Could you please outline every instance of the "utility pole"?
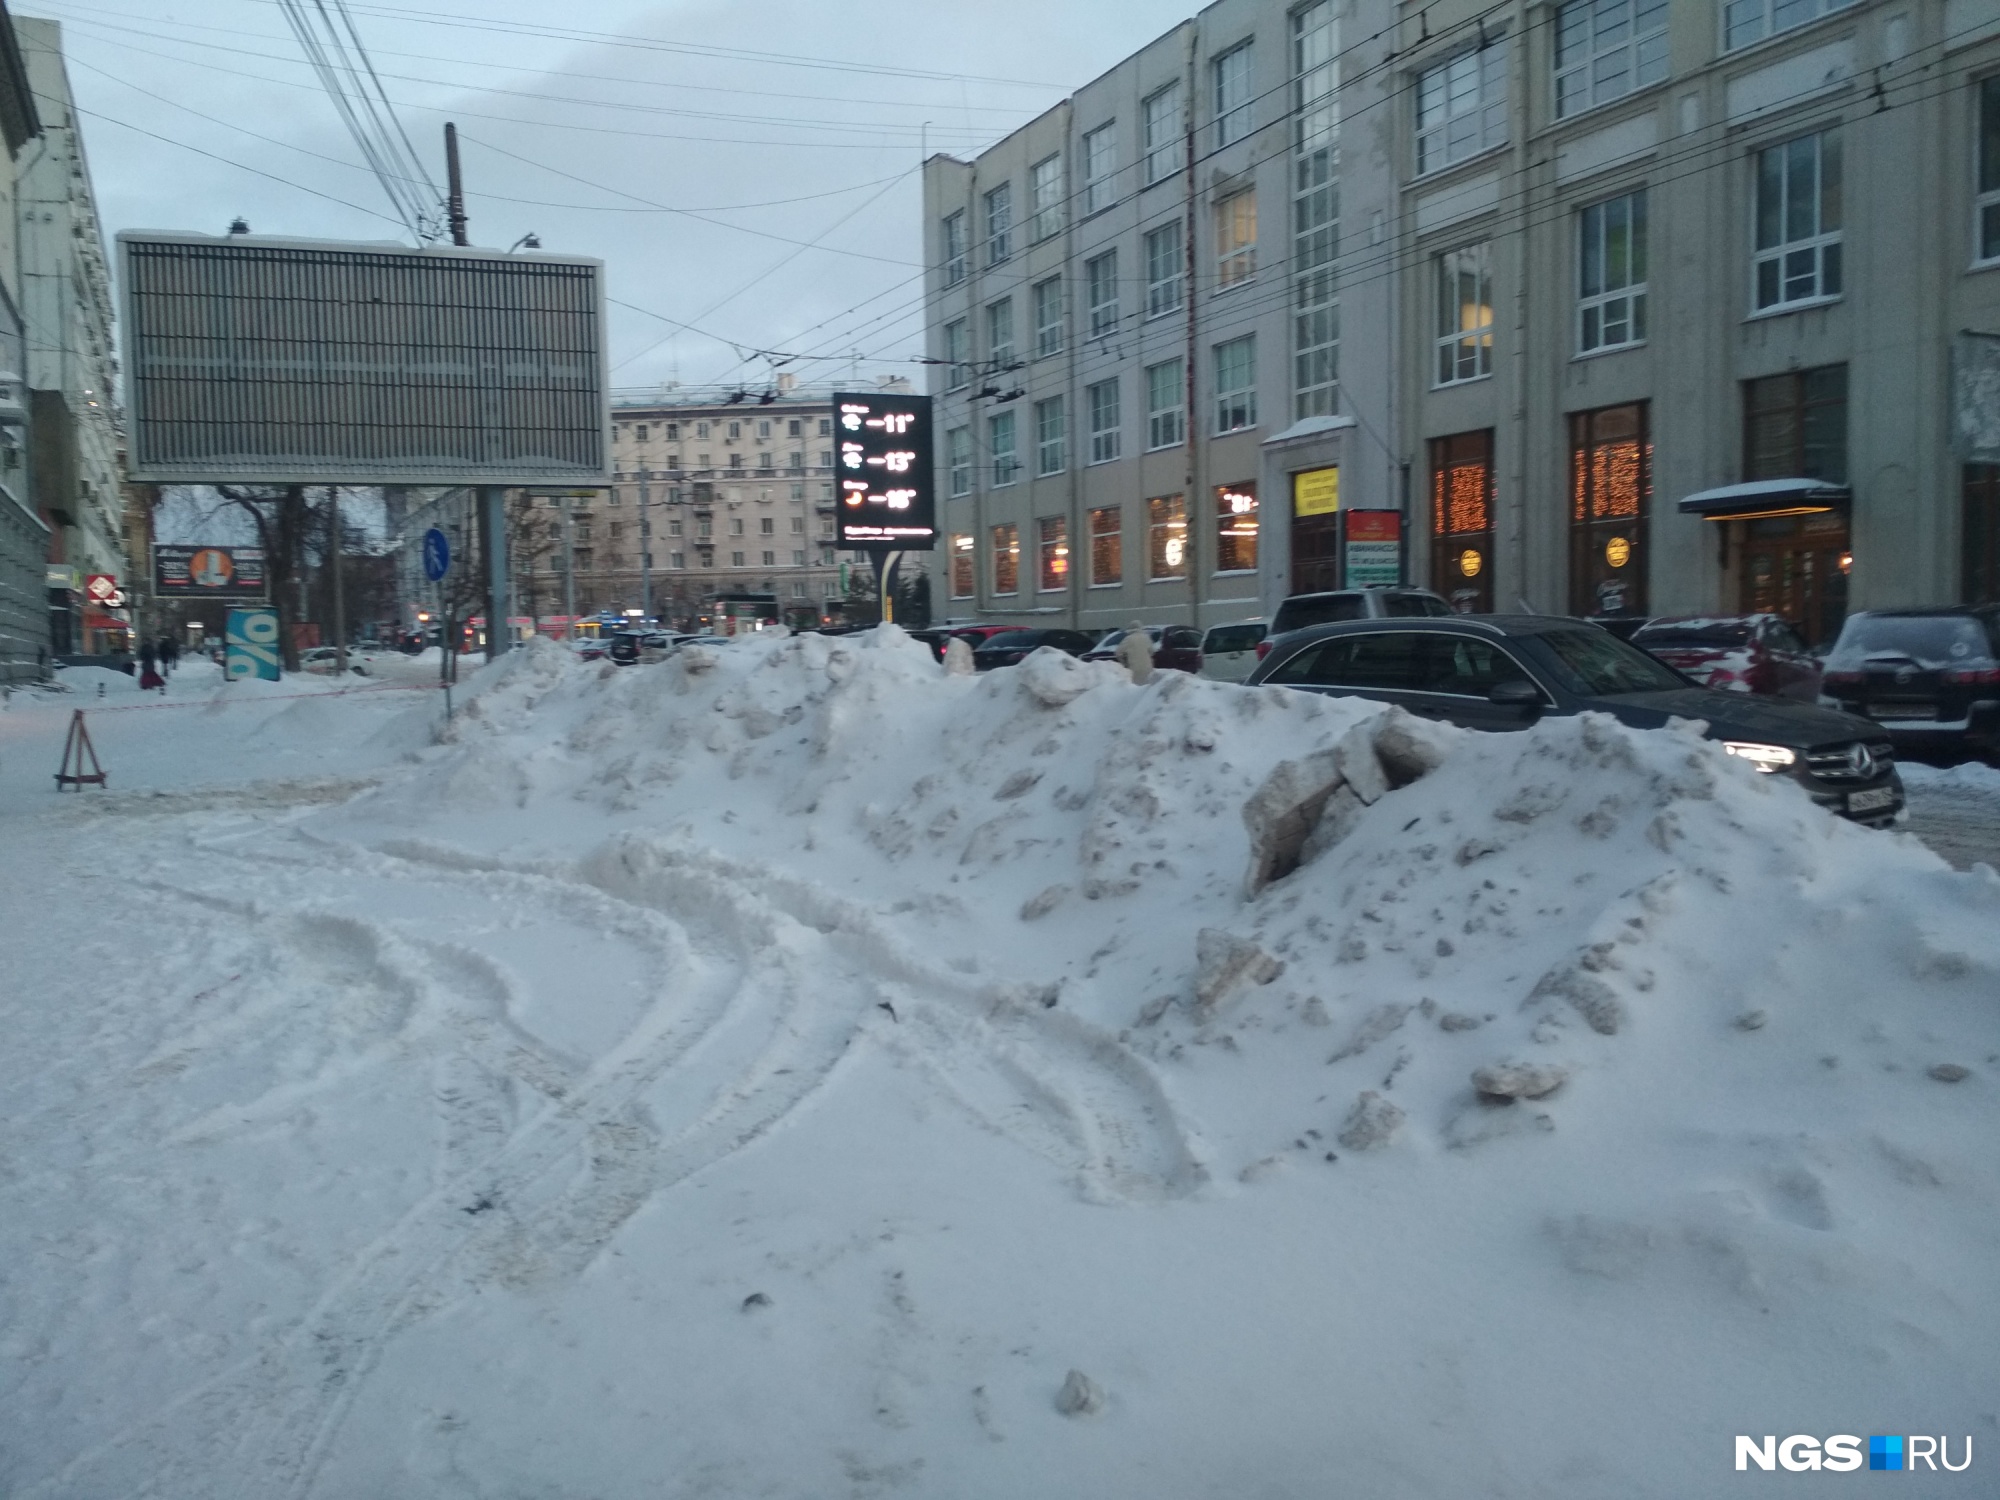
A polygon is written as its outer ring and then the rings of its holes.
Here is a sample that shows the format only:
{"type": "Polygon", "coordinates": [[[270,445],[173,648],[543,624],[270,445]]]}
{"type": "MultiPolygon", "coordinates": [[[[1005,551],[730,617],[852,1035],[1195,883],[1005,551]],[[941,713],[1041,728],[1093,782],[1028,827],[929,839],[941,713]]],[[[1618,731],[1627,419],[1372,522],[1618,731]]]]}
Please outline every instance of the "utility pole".
{"type": "Polygon", "coordinates": [[[569,620],[568,634],[571,639],[577,634],[572,513],[571,509],[573,497],[568,491],[562,495],[562,531],[564,586],[564,611],[569,620]]]}
{"type": "Polygon", "coordinates": [[[336,654],[336,678],[343,681],[348,669],[342,563],[343,542],[338,487],[329,486],[330,569],[332,596],[332,624],[336,654]]]}
{"type": "Polygon", "coordinates": [[[650,469],[641,469],[639,484],[642,602],[642,621],[648,621],[652,618],[651,539],[649,510],[650,492],[649,487],[650,469]]]}
{"type": "Polygon", "coordinates": [[[447,216],[453,246],[468,246],[466,216],[456,128],[454,123],[448,122],[445,126],[445,141],[448,181],[447,216]]]}
{"type": "Polygon", "coordinates": [[[477,492],[478,518],[481,549],[486,568],[485,603],[487,626],[486,654],[490,662],[510,648],[512,603],[505,499],[507,491],[501,486],[479,486],[477,492]]]}

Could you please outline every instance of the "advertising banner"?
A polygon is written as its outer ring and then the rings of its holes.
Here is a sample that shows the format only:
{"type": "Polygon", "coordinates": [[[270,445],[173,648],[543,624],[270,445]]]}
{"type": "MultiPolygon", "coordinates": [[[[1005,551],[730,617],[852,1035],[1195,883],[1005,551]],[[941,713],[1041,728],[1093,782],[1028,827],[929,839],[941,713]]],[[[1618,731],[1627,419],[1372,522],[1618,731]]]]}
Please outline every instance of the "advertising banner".
{"type": "Polygon", "coordinates": [[[225,673],[228,680],[257,679],[277,681],[281,676],[280,636],[278,616],[274,609],[230,609],[225,634],[225,673]]]}
{"type": "Polygon", "coordinates": [[[1293,474],[1294,515],[1300,517],[1335,514],[1339,509],[1339,467],[1322,468],[1293,474]]]}
{"type": "Polygon", "coordinates": [[[1393,587],[1400,582],[1401,550],[1401,517],[1399,512],[1390,510],[1355,510],[1346,513],[1345,569],[1346,587],[1393,587]]]}
{"type": "Polygon", "coordinates": [[[264,550],[257,546],[239,546],[155,544],[155,592],[158,597],[188,598],[192,597],[264,599],[267,594],[264,550]]]}

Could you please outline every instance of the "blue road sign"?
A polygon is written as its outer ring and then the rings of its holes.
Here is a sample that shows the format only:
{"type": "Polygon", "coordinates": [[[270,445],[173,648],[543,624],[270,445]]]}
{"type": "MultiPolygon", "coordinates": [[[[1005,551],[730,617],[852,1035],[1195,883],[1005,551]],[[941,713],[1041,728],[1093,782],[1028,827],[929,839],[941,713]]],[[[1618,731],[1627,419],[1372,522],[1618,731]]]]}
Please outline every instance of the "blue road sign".
{"type": "Polygon", "coordinates": [[[433,527],[426,532],[423,541],[423,555],[425,575],[430,582],[437,582],[443,579],[450,567],[451,556],[448,538],[440,529],[433,527]]]}

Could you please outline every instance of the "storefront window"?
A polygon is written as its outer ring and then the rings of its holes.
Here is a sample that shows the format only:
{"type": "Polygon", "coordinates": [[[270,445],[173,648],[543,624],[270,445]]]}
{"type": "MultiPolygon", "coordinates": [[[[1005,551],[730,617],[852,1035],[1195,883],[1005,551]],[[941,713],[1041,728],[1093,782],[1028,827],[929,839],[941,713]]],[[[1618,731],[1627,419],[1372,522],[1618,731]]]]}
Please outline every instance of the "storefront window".
{"type": "Polygon", "coordinates": [[[1147,501],[1149,580],[1179,579],[1185,577],[1188,569],[1186,512],[1183,496],[1154,497],[1147,501]]]}
{"type": "Polygon", "coordinates": [[[1648,405],[1640,403],[1572,414],[1570,418],[1571,467],[1570,612],[1579,616],[1644,614],[1647,610],[1646,573],[1651,450],[1647,425],[1648,405]]]}
{"type": "Polygon", "coordinates": [[[1217,533],[1216,572],[1254,571],[1257,565],[1258,520],[1258,502],[1255,483],[1217,486],[1214,492],[1217,533]]]}
{"type": "Polygon", "coordinates": [[[1486,613],[1493,609],[1493,431],[1488,429],[1431,440],[1432,516],[1431,563],[1432,587],[1462,613],[1486,613]]]}

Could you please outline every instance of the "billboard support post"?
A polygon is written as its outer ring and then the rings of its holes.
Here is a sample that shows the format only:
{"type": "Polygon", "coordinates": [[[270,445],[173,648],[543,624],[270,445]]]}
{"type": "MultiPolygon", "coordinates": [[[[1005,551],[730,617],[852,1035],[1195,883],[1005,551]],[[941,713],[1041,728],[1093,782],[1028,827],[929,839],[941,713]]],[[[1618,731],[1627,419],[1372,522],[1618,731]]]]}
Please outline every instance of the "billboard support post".
{"type": "Polygon", "coordinates": [[[338,487],[329,487],[330,571],[332,594],[331,614],[336,654],[336,679],[344,681],[348,668],[342,565],[342,537],[338,487]]]}
{"type": "Polygon", "coordinates": [[[509,649],[512,607],[509,571],[504,487],[480,486],[478,492],[478,508],[481,549],[486,567],[485,603],[487,618],[487,660],[492,660],[509,649]]]}

